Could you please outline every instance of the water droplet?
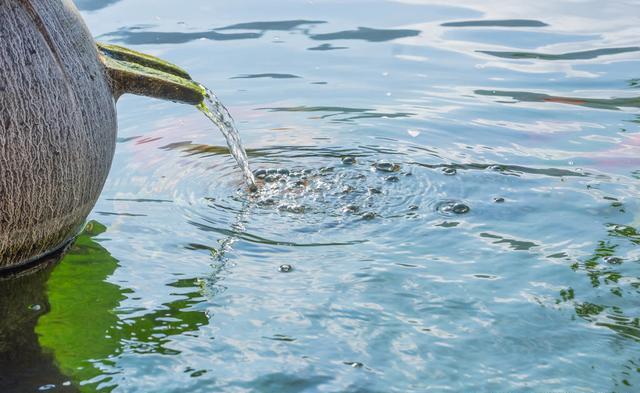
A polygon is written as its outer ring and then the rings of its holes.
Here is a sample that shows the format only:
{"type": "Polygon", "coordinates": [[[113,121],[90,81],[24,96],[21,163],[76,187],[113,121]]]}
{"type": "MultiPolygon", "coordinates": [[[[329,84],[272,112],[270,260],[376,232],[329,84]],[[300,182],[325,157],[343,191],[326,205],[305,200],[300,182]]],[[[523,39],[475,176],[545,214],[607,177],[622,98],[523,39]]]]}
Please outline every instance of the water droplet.
{"type": "Polygon", "coordinates": [[[29,306],[29,309],[33,311],[37,311],[36,312],[41,310],[42,308],[42,306],[38,304],[33,304],[29,306]]]}
{"type": "Polygon", "coordinates": [[[292,265],[288,264],[283,264],[279,266],[279,272],[283,273],[287,273],[292,271],[293,269],[292,265]]]}
{"type": "Polygon", "coordinates": [[[376,170],[384,172],[392,172],[397,171],[401,168],[398,164],[394,164],[388,161],[384,160],[379,160],[375,165],[376,170]]]}
{"type": "Polygon", "coordinates": [[[46,391],[57,388],[55,384],[45,384],[47,385],[43,385],[38,388],[39,391],[46,391]]]}
{"type": "Polygon", "coordinates": [[[347,156],[342,158],[342,163],[346,165],[352,165],[356,163],[356,158],[351,156],[347,156]]]}
{"type": "Polygon", "coordinates": [[[494,197],[493,200],[494,203],[501,203],[505,202],[505,199],[501,197],[494,197]]]}
{"type": "Polygon", "coordinates": [[[445,175],[450,176],[456,175],[457,172],[455,168],[450,167],[446,167],[442,169],[442,173],[445,175]]]}

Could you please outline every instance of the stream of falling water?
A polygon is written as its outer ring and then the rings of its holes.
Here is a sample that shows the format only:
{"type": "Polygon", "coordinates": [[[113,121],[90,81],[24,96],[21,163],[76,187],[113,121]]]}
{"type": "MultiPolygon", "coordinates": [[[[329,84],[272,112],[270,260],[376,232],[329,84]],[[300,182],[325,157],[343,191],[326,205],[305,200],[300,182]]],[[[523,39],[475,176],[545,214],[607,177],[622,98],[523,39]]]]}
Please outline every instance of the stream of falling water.
{"type": "Polygon", "coordinates": [[[235,126],[233,118],[227,109],[210,89],[203,86],[202,87],[206,92],[205,98],[202,103],[197,108],[218,127],[224,136],[230,151],[242,171],[244,179],[250,191],[255,191],[257,188],[254,176],[250,169],[246,152],[243,146],[237,129],[235,126]]]}

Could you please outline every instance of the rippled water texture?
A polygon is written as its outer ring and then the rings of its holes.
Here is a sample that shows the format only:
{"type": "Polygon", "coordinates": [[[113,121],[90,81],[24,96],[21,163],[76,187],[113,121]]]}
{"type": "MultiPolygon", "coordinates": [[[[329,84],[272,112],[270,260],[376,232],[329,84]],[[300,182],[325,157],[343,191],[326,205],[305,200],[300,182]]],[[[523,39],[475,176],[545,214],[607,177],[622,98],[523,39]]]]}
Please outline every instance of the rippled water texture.
{"type": "Polygon", "coordinates": [[[21,391],[186,392],[632,392],[640,390],[640,108],[640,3],[636,1],[357,1],[211,1],[78,1],[93,33],[102,40],[159,55],[188,69],[194,78],[213,89],[234,116],[261,191],[246,193],[241,175],[222,138],[195,108],[129,96],[119,101],[119,142],[110,177],[83,235],[60,264],[33,277],[0,285],[12,316],[0,322],[1,375],[21,391]]]}

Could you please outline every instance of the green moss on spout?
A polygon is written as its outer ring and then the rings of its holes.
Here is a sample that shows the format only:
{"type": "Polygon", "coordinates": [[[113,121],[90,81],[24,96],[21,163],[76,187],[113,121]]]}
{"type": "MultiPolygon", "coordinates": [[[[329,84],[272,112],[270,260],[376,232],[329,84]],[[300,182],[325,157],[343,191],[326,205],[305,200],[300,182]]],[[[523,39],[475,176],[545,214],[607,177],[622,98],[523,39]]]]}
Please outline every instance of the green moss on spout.
{"type": "Polygon", "coordinates": [[[188,73],[179,67],[156,57],[131,50],[120,46],[97,43],[100,57],[108,73],[114,95],[117,98],[123,94],[128,93],[146,96],[194,105],[198,105],[204,100],[206,93],[203,87],[191,79],[188,73]]]}

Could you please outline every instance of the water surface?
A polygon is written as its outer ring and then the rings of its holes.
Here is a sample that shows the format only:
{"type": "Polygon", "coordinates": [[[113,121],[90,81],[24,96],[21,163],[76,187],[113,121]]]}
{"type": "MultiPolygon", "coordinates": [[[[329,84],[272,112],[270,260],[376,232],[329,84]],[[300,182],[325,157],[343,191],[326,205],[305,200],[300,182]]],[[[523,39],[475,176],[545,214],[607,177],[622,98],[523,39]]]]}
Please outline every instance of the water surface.
{"type": "MultiPolygon", "coordinates": [[[[223,140],[194,108],[137,97],[124,97],[119,103],[119,142],[111,173],[85,233],[59,265],[22,285],[30,289],[11,303],[20,325],[2,326],[0,341],[21,340],[28,349],[21,362],[2,362],[2,370],[24,370],[12,383],[24,390],[140,392],[474,392],[637,391],[640,385],[640,219],[639,2],[628,0],[604,5],[595,1],[538,1],[516,6],[506,1],[260,1],[230,2],[195,0],[187,3],[123,0],[78,2],[93,33],[101,39],[158,55],[187,68],[195,79],[212,88],[233,114],[262,190],[250,195],[244,190],[242,177],[223,140]]],[[[4,347],[5,360],[21,351],[15,346],[4,347]]]]}

